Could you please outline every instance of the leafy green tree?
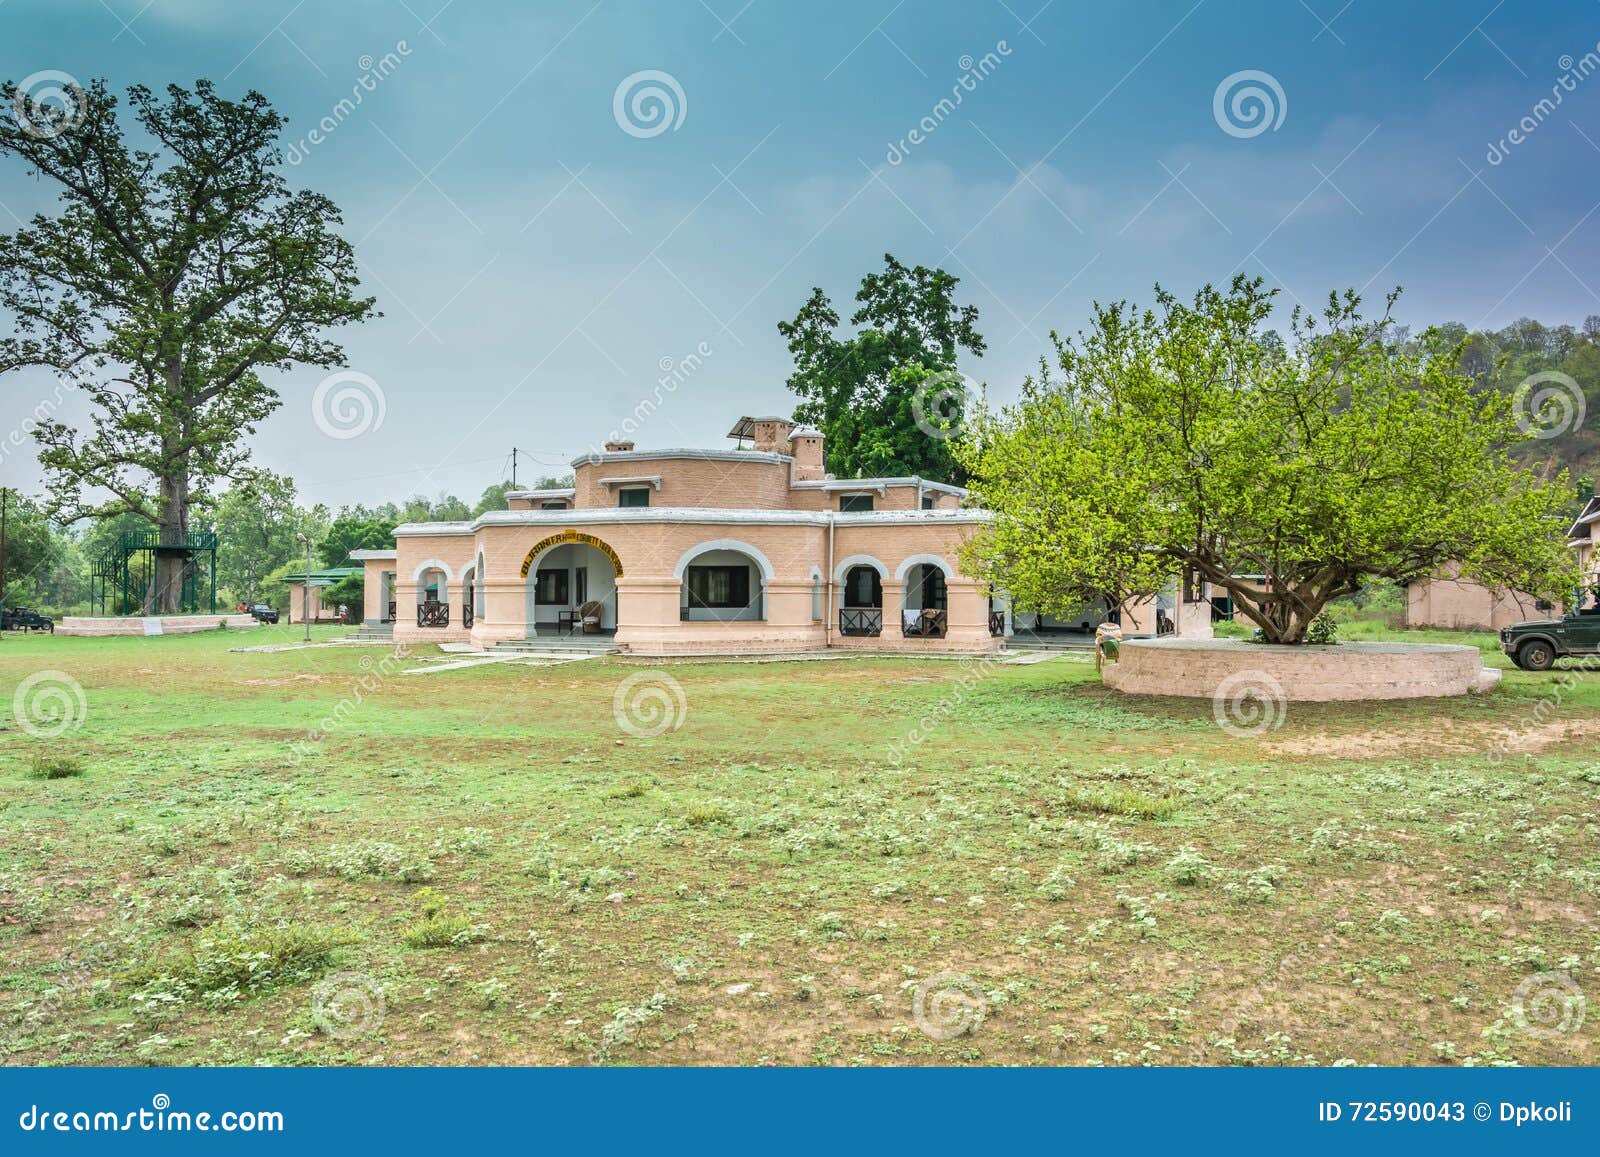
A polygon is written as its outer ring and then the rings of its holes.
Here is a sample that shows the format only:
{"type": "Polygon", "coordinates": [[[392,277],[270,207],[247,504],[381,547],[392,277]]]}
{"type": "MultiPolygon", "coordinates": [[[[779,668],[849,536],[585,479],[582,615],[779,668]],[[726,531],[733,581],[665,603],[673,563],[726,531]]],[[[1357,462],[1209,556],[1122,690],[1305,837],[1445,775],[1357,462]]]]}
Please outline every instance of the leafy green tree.
{"type": "MultiPolygon", "coordinates": [[[[373,299],[358,297],[354,251],[335,231],[342,221],[334,202],[312,191],[290,192],[280,172],[282,118],[258,92],[228,101],[202,79],[191,92],[172,84],[163,100],[141,85],[127,91],[138,140],[125,141],[116,101],[102,80],[72,91],[72,109],[46,108],[8,82],[0,87],[0,106],[17,106],[18,116],[0,118],[0,154],[16,156],[59,191],[63,209],[54,218],[40,215],[0,241],[0,308],[14,321],[15,333],[0,339],[0,372],[25,367],[51,368],[83,391],[92,406],[91,426],[81,432],[60,421],[42,421],[34,430],[48,476],[51,513],[68,521],[133,513],[175,537],[188,532],[192,509],[218,480],[237,476],[246,462],[245,438],[280,402],[261,371],[344,365],[342,348],[322,336],[325,330],[373,317],[373,299]]],[[[162,556],[146,599],[147,611],[175,611],[180,597],[183,558],[162,556]]]]}
{"type": "Polygon", "coordinates": [[[1093,596],[1149,595],[1184,569],[1222,588],[1272,642],[1299,643],[1328,603],[1375,579],[1415,581],[1454,559],[1477,582],[1563,598],[1575,582],[1574,558],[1564,545],[1562,508],[1570,493],[1564,475],[1548,484],[1514,462],[1509,453],[1529,436],[1517,425],[1507,396],[1477,389],[1458,367],[1459,349],[1432,333],[1402,344],[1391,339],[1389,318],[1365,319],[1356,294],[1332,295],[1320,316],[1294,310],[1288,342],[1264,341],[1274,292],[1240,276],[1225,293],[1206,286],[1189,306],[1157,288],[1155,309],[1142,312],[1124,302],[1096,309],[1092,327],[1073,341],[1056,340],[1057,373],[1044,366],[1017,406],[980,420],[973,438],[961,444],[977,496],[996,518],[968,547],[964,564],[1029,608],[1058,614],[1093,596]],[[1264,588],[1239,576],[1266,575],[1264,588]]]}
{"type": "Polygon", "coordinates": [[[296,503],[296,486],[291,478],[266,471],[257,471],[221,494],[210,520],[218,535],[218,582],[237,599],[249,603],[257,602],[265,576],[297,557],[301,550],[295,535],[305,529],[306,517],[296,503]]]}
{"type": "Polygon", "coordinates": [[[421,495],[413,495],[396,509],[390,504],[387,509],[394,512],[395,521],[399,523],[441,521],[463,521],[472,517],[472,510],[464,501],[455,495],[442,493],[434,500],[421,495]]]}
{"type": "Polygon", "coordinates": [[[358,572],[342,579],[328,587],[324,593],[325,600],[335,606],[346,605],[359,620],[364,606],[364,575],[358,572]]]}
{"type": "Polygon", "coordinates": [[[4,567],[4,604],[18,606],[47,602],[53,605],[63,605],[51,596],[62,593],[60,569],[72,556],[71,543],[51,521],[38,500],[7,489],[6,504],[4,567]]]}
{"type": "Polygon", "coordinates": [[[487,512],[506,509],[506,492],[515,489],[521,489],[520,485],[514,488],[508,480],[492,484],[485,488],[478,501],[468,513],[471,518],[487,512]]]}
{"type": "Polygon", "coordinates": [[[778,323],[796,365],[787,385],[801,400],[794,414],[798,421],[814,424],[824,433],[828,469],[842,477],[915,475],[939,481],[959,481],[960,468],[943,430],[960,426],[965,404],[955,366],[960,349],[981,356],[986,343],[977,330],[978,308],[956,303],[957,278],[940,269],[909,268],[886,253],[884,271],[863,277],[850,324],[858,329],[852,336],[839,337],[840,318],[822,289],[816,287],[793,321],[778,323]],[[930,417],[936,433],[927,433],[930,417]],[[915,368],[923,373],[895,372],[915,368]]]}
{"type": "Polygon", "coordinates": [[[320,540],[319,551],[322,564],[327,567],[344,567],[355,565],[350,552],[359,549],[392,549],[395,545],[393,533],[397,520],[376,516],[364,511],[357,514],[342,510],[340,516],[334,519],[320,540]]]}

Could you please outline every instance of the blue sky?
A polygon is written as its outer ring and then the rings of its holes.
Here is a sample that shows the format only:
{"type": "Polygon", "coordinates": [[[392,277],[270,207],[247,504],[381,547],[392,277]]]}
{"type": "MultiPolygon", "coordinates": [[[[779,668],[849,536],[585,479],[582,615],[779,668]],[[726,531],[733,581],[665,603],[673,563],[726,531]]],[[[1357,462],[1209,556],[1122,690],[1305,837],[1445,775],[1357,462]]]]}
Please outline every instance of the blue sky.
{"type": "MultiPolygon", "coordinates": [[[[275,376],[285,403],[254,439],[258,463],[296,476],[306,496],[335,505],[449,490],[471,498],[496,478],[512,444],[525,450],[524,478],[588,449],[656,391],[663,365],[709,350],[634,435],[641,446],[716,445],[740,413],[788,412],[788,354],[775,327],[819,284],[845,313],[858,281],[884,254],[949,269],[981,311],[989,352],[961,367],[1004,402],[1047,347],[1049,329],[1077,330],[1095,300],[1148,299],[1154,282],[1184,293],[1244,269],[1309,304],[1346,285],[1377,295],[1403,284],[1402,320],[1496,326],[1523,316],[1575,324],[1600,310],[1600,74],[1571,80],[1600,42],[1600,4],[1274,0],[1084,4],[1058,0],[876,0],[798,5],[769,0],[506,2],[499,0],[256,0],[0,0],[0,74],[17,81],[43,70],[154,85],[211,77],[226,94],[257,88],[290,118],[294,142],[327,116],[339,122],[287,175],[337,200],[384,318],[344,335],[351,366],[382,391],[382,421],[353,438],[329,437],[313,408],[321,370],[275,376]],[[613,101],[623,79],[648,70],[672,77],[673,128],[619,123],[613,101]],[[1267,73],[1275,128],[1215,116],[1215,96],[1228,76],[1267,73]],[[386,53],[396,62],[347,115],[334,110],[386,53]],[[1486,155],[1529,115],[1538,124],[1493,164],[1486,155]],[[935,127],[891,164],[888,153],[928,116],[935,127]],[[1559,108],[1534,112],[1567,75],[1559,108]],[[935,109],[968,76],[959,108],[935,109]]],[[[0,161],[0,229],[51,205],[50,191],[0,161]]],[[[39,377],[11,375],[0,394],[0,427],[14,429],[47,391],[39,377]]],[[[39,474],[29,454],[0,458],[0,483],[34,488],[39,474]]]]}

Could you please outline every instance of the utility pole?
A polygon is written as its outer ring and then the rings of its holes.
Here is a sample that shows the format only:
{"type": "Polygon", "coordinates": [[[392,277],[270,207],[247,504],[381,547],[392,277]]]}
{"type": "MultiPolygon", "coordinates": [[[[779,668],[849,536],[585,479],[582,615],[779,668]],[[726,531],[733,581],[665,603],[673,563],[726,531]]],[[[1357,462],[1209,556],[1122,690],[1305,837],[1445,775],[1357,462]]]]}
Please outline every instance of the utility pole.
{"type": "Polygon", "coordinates": [[[512,468],[511,473],[511,483],[513,488],[516,488],[517,484],[518,454],[518,448],[513,445],[511,459],[512,468]]]}
{"type": "Polygon", "coordinates": [[[303,588],[304,592],[304,642],[311,643],[311,542],[308,535],[300,531],[296,536],[305,546],[305,563],[303,588]]]}
{"type": "Polygon", "coordinates": [[[6,514],[7,510],[8,488],[0,486],[0,608],[4,608],[5,586],[6,514]]]}

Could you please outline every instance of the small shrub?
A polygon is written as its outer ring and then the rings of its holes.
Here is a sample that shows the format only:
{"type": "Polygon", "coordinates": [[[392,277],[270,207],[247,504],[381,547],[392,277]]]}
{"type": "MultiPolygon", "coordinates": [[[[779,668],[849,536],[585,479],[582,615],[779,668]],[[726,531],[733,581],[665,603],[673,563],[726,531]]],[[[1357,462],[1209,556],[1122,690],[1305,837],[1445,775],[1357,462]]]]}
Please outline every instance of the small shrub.
{"type": "Polygon", "coordinates": [[[1065,801],[1072,810],[1090,813],[1127,816],[1149,820],[1162,820],[1170,818],[1176,811],[1176,802],[1169,797],[1156,797],[1134,789],[1123,787],[1112,788],[1073,789],[1068,792],[1065,801]]]}
{"type": "Polygon", "coordinates": [[[1214,869],[1210,862],[1194,847],[1183,847],[1163,867],[1168,879],[1175,884],[1183,886],[1191,886],[1204,884],[1214,876],[1214,869]]]}
{"type": "Polygon", "coordinates": [[[301,925],[269,929],[232,925],[197,939],[188,953],[163,961],[156,961],[131,970],[128,978],[137,986],[157,984],[168,990],[176,986],[201,993],[213,993],[228,990],[257,991],[285,982],[305,979],[326,969],[336,949],[353,943],[359,938],[352,932],[301,925]]]}
{"type": "Polygon", "coordinates": [[[464,914],[447,911],[448,899],[431,887],[425,887],[412,896],[421,917],[402,932],[402,940],[409,947],[423,949],[457,947],[483,939],[484,926],[476,925],[464,914]]]}
{"type": "Polygon", "coordinates": [[[1332,616],[1324,612],[1311,622],[1307,629],[1305,640],[1309,645],[1332,645],[1338,643],[1338,625],[1332,616]]]}
{"type": "Polygon", "coordinates": [[[435,867],[427,856],[411,856],[390,842],[370,840],[348,845],[337,845],[328,849],[323,861],[324,870],[348,880],[378,879],[406,883],[419,883],[431,878],[435,867]]]}
{"type": "Polygon", "coordinates": [[[603,797],[608,800],[617,800],[638,798],[644,796],[650,790],[650,784],[643,780],[635,780],[606,789],[603,797]]]}
{"type": "Polygon", "coordinates": [[[406,928],[402,934],[402,940],[409,947],[420,949],[455,947],[474,942],[482,938],[482,932],[465,914],[441,912],[421,919],[406,928]]]}
{"type": "Polygon", "coordinates": [[[79,757],[63,753],[55,753],[41,750],[34,753],[31,763],[31,774],[37,778],[51,780],[78,777],[84,774],[85,769],[79,757]]]}
{"type": "Polygon", "coordinates": [[[725,822],[730,818],[728,812],[718,804],[714,803],[698,802],[691,805],[685,817],[686,824],[692,827],[698,827],[725,822]]]}

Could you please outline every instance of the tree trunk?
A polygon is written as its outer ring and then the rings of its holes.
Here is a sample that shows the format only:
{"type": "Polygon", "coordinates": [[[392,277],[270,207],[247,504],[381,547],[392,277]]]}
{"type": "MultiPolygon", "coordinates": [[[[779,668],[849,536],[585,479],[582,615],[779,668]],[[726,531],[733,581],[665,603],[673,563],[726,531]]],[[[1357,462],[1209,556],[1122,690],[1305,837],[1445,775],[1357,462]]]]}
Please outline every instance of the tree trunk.
{"type": "Polygon", "coordinates": [[[186,547],[188,526],[187,462],[180,459],[172,475],[162,478],[160,484],[160,537],[150,589],[146,593],[145,614],[174,614],[181,610],[183,578],[188,561],[186,553],[167,549],[186,547]]]}

